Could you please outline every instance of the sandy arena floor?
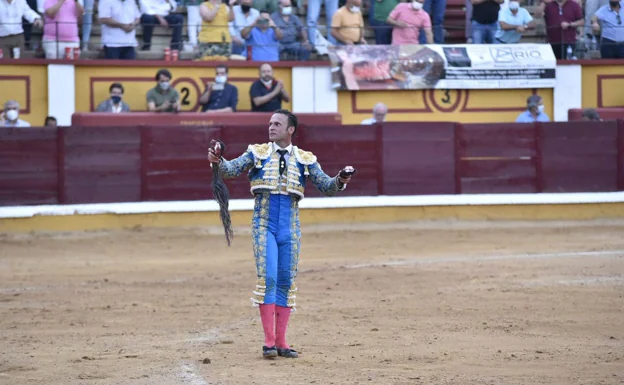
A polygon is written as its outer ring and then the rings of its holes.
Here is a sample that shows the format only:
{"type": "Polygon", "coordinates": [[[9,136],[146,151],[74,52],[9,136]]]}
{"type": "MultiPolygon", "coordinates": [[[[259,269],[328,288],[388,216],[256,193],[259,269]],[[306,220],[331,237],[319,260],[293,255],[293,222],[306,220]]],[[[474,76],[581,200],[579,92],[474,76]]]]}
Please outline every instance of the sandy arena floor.
{"type": "Polygon", "coordinates": [[[624,222],[558,223],[453,223],[429,222],[395,227],[365,227],[348,230],[305,228],[299,278],[298,311],[292,316],[288,341],[302,353],[299,359],[262,360],[260,353],[263,339],[257,311],[248,301],[255,282],[249,235],[240,233],[229,250],[220,234],[210,235],[205,229],[141,230],[122,232],[51,235],[0,236],[0,384],[113,384],[196,385],[285,384],[508,384],[624,384],[624,222]]]}

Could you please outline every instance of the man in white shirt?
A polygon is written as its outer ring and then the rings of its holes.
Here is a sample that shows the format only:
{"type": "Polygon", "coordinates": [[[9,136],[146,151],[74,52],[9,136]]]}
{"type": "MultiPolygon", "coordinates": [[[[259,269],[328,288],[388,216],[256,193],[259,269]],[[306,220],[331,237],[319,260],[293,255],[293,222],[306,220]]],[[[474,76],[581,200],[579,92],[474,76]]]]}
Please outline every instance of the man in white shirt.
{"type": "Polygon", "coordinates": [[[234,21],[230,23],[230,33],[232,40],[232,54],[245,56],[246,58],[247,54],[245,40],[241,35],[243,29],[254,24],[260,15],[259,10],[252,8],[253,0],[241,0],[241,4],[233,6],[232,10],[234,14],[234,21]]]}
{"type": "Polygon", "coordinates": [[[0,47],[5,57],[11,57],[13,48],[19,48],[21,53],[24,49],[25,43],[23,26],[22,25],[22,17],[35,26],[41,28],[43,23],[40,15],[30,8],[25,0],[0,0],[0,47]]]}
{"type": "Polygon", "coordinates": [[[373,117],[371,118],[366,119],[361,122],[361,125],[372,125],[377,123],[381,123],[385,121],[386,113],[387,115],[388,110],[387,106],[383,103],[378,103],[374,106],[373,111],[373,117]]]}
{"type": "MultiPolygon", "coordinates": [[[[19,109],[20,107],[17,101],[13,100],[10,100],[5,103],[4,108],[4,112],[0,116],[0,127],[31,127],[30,123],[19,119],[19,109]]],[[[0,0],[1,2],[6,0],[0,0]]]]}
{"type": "Polygon", "coordinates": [[[184,22],[184,18],[181,14],[171,13],[176,10],[177,4],[175,0],[139,0],[141,13],[142,13],[141,20],[143,35],[143,43],[142,50],[150,51],[151,45],[151,41],[154,27],[158,25],[165,27],[172,27],[171,49],[176,50],[181,50],[182,46],[181,42],[182,30],[184,22]]]}
{"type": "Polygon", "coordinates": [[[98,9],[99,20],[101,24],[101,40],[104,47],[105,53],[107,59],[126,59],[131,60],[136,58],[135,48],[138,44],[136,38],[136,27],[140,21],[141,15],[135,1],[121,0],[99,0],[98,9]]]}

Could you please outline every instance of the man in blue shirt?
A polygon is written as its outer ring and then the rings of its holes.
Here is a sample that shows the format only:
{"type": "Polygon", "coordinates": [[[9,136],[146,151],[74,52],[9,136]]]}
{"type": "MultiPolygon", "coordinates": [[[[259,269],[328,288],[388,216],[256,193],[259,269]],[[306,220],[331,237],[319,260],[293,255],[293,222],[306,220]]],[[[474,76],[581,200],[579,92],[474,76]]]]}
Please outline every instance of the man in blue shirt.
{"type": "Polygon", "coordinates": [[[279,12],[275,12],[270,16],[274,22],[279,28],[283,36],[280,42],[280,53],[284,52],[294,56],[296,60],[307,61],[309,57],[312,48],[309,43],[308,36],[306,29],[298,16],[292,14],[293,7],[290,0],[280,0],[279,12]]]}
{"type": "Polygon", "coordinates": [[[527,110],[521,113],[516,119],[516,123],[522,123],[545,122],[550,122],[550,118],[548,116],[544,111],[544,106],[542,97],[538,95],[531,95],[527,100],[527,110]]]}
{"type": "Polygon", "coordinates": [[[210,112],[214,113],[219,112],[236,112],[236,109],[238,101],[238,92],[237,87],[227,83],[228,69],[224,64],[220,64],[215,67],[216,74],[214,83],[207,83],[205,91],[201,96],[199,102],[202,106],[202,112],[210,112]]]}
{"type": "Polygon", "coordinates": [[[525,8],[521,8],[518,1],[510,1],[508,7],[504,8],[499,11],[498,22],[499,24],[497,32],[495,34],[495,43],[502,44],[518,44],[522,36],[522,33],[529,29],[535,28],[535,23],[529,13],[525,8]]]}
{"type": "Polygon", "coordinates": [[[592,18],[592,30],[597,33],[602,29],[600,46],[601,58],[620,59],[624,59],[624,12],[623,8],[624,2],[615,0],[608,3],[610,4],[600,7],[592,18]]]}
{"type": "Polygon", "coordinates": [[[279,61],[279,42],[282,38],[282,32],[276,25],[268,13],[263,12],[254,23],[245,28],[241,32],[241,36],[246,39],[247,44],[252,46],[251,60],[268,62],[273,61],[279,61]]]}

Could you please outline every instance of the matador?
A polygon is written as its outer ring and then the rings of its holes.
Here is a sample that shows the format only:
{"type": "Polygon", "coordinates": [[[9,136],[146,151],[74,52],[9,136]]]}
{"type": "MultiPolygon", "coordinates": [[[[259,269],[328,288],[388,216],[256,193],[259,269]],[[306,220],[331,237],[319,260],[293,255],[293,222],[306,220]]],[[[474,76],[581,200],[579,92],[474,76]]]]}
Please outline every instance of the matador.
{"type": "Polygon", "coordinates": [[[300,149],[292,145],[292,137],[296,133],[298,122],[297,117],[287,110],[281,109],[272,114],[269,124],[269,143],[249,145],[246,151],[240,156],[231,160],[217,157],[213,149],[209,149],[208,159],[213,163],[218,163],[223,176],[227,178],[234,178],[247,171],[255,201],[252,222],[252,239],[257,275],[257,280],[251,299],[252,303],[259,308],[265,339],[262,353],[264,358],[274,358],[278,356],[290,358],[298,358],[298,352],[291,348],[286,341],[286,332],[291,311],[296,306],[295,301],[297,289],[295,279],[297,275],[300,252],[300,239],[299,202],[304,196],[304,191],[308,180],[326,196],[332,196],[345,189],[351,178],[353,168],[348,166],[334,177],[330,177],[323,171],[314,154],[300,149]]]}

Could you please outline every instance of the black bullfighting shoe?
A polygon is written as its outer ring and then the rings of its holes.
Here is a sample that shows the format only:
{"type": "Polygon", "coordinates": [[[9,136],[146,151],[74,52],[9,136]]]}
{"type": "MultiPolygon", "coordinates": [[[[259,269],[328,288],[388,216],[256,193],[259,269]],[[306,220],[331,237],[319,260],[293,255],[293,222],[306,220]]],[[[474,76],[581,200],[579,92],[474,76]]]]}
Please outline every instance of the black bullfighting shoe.
{"type": "Polygon", "coordinates": [[[278,351],[275,346],[271,347],[263,346],[263,357],[268,359],[277,357],[278,355],[278,351]]]}
{"type": "Polygon", "coordinates": [[[288,348],[277,348],[277,354],[282,357],[291,358],[297,358],[298,356],[298,352],[292,349],[288,348]]]}

